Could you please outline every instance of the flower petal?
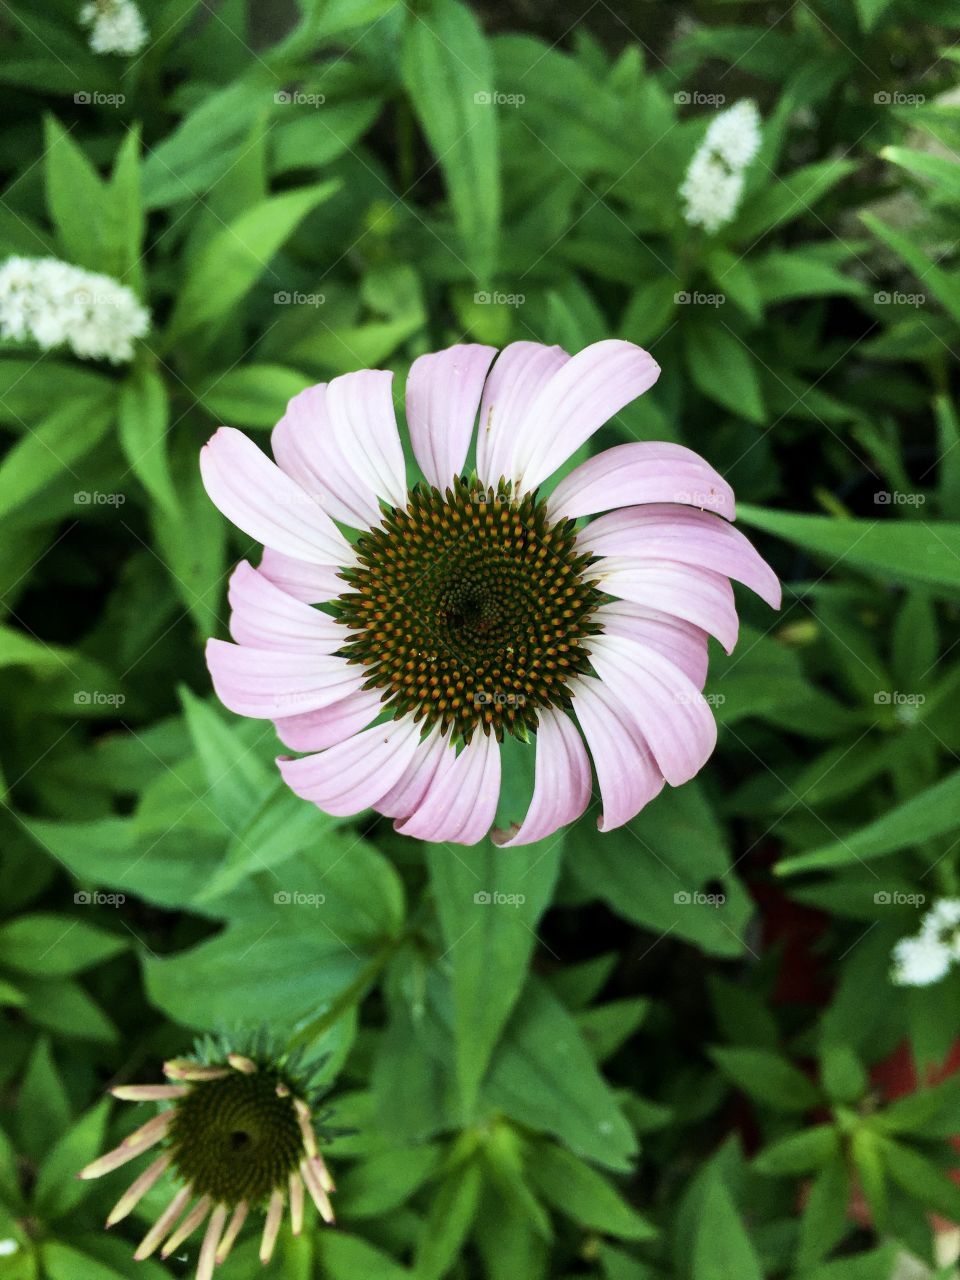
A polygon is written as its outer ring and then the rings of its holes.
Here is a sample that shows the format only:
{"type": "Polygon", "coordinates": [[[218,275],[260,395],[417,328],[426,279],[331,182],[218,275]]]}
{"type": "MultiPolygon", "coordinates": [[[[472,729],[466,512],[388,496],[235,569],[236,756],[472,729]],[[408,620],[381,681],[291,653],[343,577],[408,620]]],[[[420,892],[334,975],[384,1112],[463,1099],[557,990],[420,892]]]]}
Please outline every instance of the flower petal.
{"type": "Polygon", "coordinates": [[[420,356],[412,363],[406,385],[406,412],[412,446],[417,460],[428,482],[444,493],[455,475],[463,471],[471,440],[485,378],[496,352],[495,348],[479,344],[459,344],[441,351],[420,356]]]}
{"type": "Polygon", "coordinates": [[[265,548],[260,563],[259,572],[288,594],[301,601],[312,604],[332,601],[347,589],[347,585],[339,575],[338,566],[312,564],[296,558],[284,555],[270,548],[265,548]]]}
{"type": "Polygon", "coordinates": [[[710,708],[697,688],[677,667],[654,650],[620,636],[605,635],[591,639],[590,661],[600,678],[626,706],[646,741],[667,782],[678,787],[699,772],[713,751],[717,735],[716,724],[710,708]]]}
{"type": "Polygon", "coordinates": [[[282,652],[237,645],[211,638],[207,643],[206,660],[217,696],[227,708],[239,714],[262,719],[278,719],[328,706],[358,691],[367,678],[364,670],[337,656],[282,652]]]}
{"type": "Polygon", "coordinates": [[[519,340],[509,345],[500,352],[486,381],[481,402],[476,452],[477,471],[482,484],[495,486],[501,477],[509,480],[513,478],[518,427],[536,396],[549,380],[571,357],[560,347],[519,340]]]}
{"type": "Polygon", "coordinates": [[[320,751],[344,741],[368,726],[383,709],[382,695],[376,690],[361,689],[328,706],[306,713],[280,718],[275,721],[275,728],[278,736],[285,746],[296,752],[311,752],[320,751]]]}
{"type": "Polygon", "coordinates": [[[589,760],[582,738],[569,716],[553,708],[545,708],[539,715],[536,737],[535,785],[532,801],[521,825],[514,824],[511,832],[493,832],[493,842],[507,848],[540,840],[579,818],[585,810],[591,797],[592,778],[589,760]]]}
{"type": "Polygon", "coordinates": [[[494,819],[500,790],[500,759],[499,746],[494,735],[477,732],[455,757],[453,746],[448,743],[436,773],[417,810],[404,821],[395,823],[397,832],[435,842],[475,844],[487,834],[494,819]]]}
{"type": "Polygon", "coordinates": [[[366,480],[360,477],[346,457],[342,444],[333,431],[328,408],[328,384],[319,384],[305,390],[290,400],[285,413],[272,432],[271,447],[278,465],[309,494],[316,495],[319,504],[335,519],[352,527],[366,529],[378,522],[380,515],[376,489],[366,480]]]}
{"type": "Polygon", "coordinates": [[[200,463],[203,481],[209,496],[222,513],[250,537],[285,554],[317,564],[341,565],[352,561],[351,549],[341,533],[317,501],[264,454],[251,440],[235,429],[222,426],[201,450],[200,463]]]}
{"type": "Polygon", "coordinates": [[[590,676],[581,676],[573,685],[572,705],[592,757],[603,804],[603,812],[598,821],[598,830],[609,831],[630,821],[663,787],[664,779],[654,760],[651,752],[628,709],[608,685],[590,676]]]}
{"type": "Polygon", "coordinates": [[[626,601],[618,600],[601,605],[596,611],[595,620],[602,623],[605,633],[629,638],[656,650],[673,663],[702,691],[708,673],[708,635],[703,629],[672,615],[626,601]]]}
{"type": "Polygon", "coordinates": [[[231,576],[228,597],[231,608],[230,632],[236,643],[257,648],[330,655],[342,646],[349,633],[333,618],[284,592],[246,561],[240,561],[231,576]]]}
{"type": "Polygon", "coordinates": [[[299,759],[278,759],[281,775],[295,793],[313,802],[326,812],[339,816],[353,815],[372,806],[393,787],[406,768],[414,754],[419,741],[420,729],[411,716],[404,717],[369,728],[323,752],[299,759]]]}
{"type": "Polygon", "coordinates": [[[729,654],[737,642],[739,625],[732,588],[728,578],[711,570],[669,561],[622,556],[602,558],[590,567],[598,576],[598,586],[611,595],[671,614],[694,624],[717,638],[729,654]]]}
{"type": "Polygon", "coordinates": [[[578,534],[578,541],[584,552],[597,556],[636,556],[642,558],[662,559],[701,566],[727,576],[749,587],[774,608],[780,608],[781,590],[777,576],[744,535],[730,524],[710,513],[668,503],[618,509],[598,517],[578,534]]]}
{"type": "Polygon", "coordinates": [[[214,1209],[206,1228],[197,1266],[196,1280],[212,1280],[216,1257],[228,1210],[226,1205],[221,1204],[214,1209]]]}
{"type": "Polygon", "coordinates": [[[446,741],[437,725],[427,736],[418,743],[412,759],[404,772],[393,787],[374,806],[378,812],[388,817],[404,819],[417,809],[430,785],[441,763],[446,741]]]}
{"type": "Polygon", "coordinates": [[[700,456],[681,445],[657,442],[639,442],[614,446],[587,460],[562,479],[548,499],[548,510],[554,519],[564,516],[572,518],[591,515],[618,507],[649,503],[677,503],[710,510],[732,520],[735,516],[735,501],[732,487],[700,456]]]}
{"type": "Polygon", "coordinates": [[[627,404],[647,390],[658,378],[661,369],[646,351],[632,343],[609,338],[586,347],[559,368],[541,389],[518,426],[515,451],[516,477],[527,490],[535,488],[564,462],[600,427],[627,404]]]}
{"type": "Polygon", "coordinates": [[[390,506],[399,507],[405,504],[407,491],[404,458],[395,413],[392,392],[393,372],[386,370],[364,370],[345,374],[333,379],[328,386],[327,403],[331,429],[344,455],[358,477],[390,506]]]}
{"type": "Polygon", "coordinates": [[[131,1185],[117,1202],[106,1220],[107,1229],[112,1227],[129,1215],[146,1193],[169,1167],[172,1157],[167,1153],[157,1158],[131,1185]]]}

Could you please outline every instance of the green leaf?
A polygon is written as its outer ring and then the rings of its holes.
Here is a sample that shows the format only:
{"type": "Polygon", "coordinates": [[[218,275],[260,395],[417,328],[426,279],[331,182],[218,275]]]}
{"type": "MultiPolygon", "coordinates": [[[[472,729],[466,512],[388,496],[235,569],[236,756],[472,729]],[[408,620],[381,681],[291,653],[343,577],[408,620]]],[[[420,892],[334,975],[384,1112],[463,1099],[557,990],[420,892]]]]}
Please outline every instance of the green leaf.
{"type": "Polygon", "coordinates": [[[911,173],[930,180],[934,190],[960,201],[960,167],[954,159],[897,146],[885,146],[880,153],[883,158],[902,167],[911,173]]]}
{"type": "Polygon", "coordinates": [[[442,844],[425,847],[433,893],[443,933],[447,961],[451,964],[454,995],[458,1078],[465,1111],[469,1115],[495,1045],[524,984],[540,916],[550,900],[560,863],[563,841],[555,838],[527,847],[500,849],[490,841],[458,851],[442,844]],[[491,973],[498,975],[495,985],[490,982],[491,973]]]}
{"type": "Polygon", "coordinates": [[[18,971],[51,977],[74,974],[113,957],[128,948],[128,940],[74,917],[48,912],[21,916],[0,927],[0,962],[18,971]]]}
{"type": "Polygon", "coordinates": [[[404,85],[420,123],[443,170],[460,239],[459,253],[479,283],[489,285],[496,270],[501,201],[498,135],[498,113],[502,108],[491,100],[496,91],[492,59],[483,31],[468,7],[453,0],[429,0],[421,11],[410,15],[403,42],[401,68],[404,85]]]}
{"type": "Polygon", "coordinates": [[[38,1161],[68,1129],[71,1123],[70,1104],[65,1092],[62,1074],[52,1055],[49,1039],[40,1036],[30,1056],[17,1097],[16,1123],[20,1147],[38,1161]]]}
{"type": "Polygon", "coordinates": [[[337,1204],[348,1219],[382,1216],[399,1208],[427,1181],[435,1176],[441,1167],[443,1152],[441,1146],[423,1146],[385,1151],[353,1164],[337,1180],[337,1204]]]}
{"type": "Polygon", "coordinates": [[[30,979],[22,978],[23,998],[28,1001],[27,1015],[33,1023],[60,1035],[79,1039],[113,1043],[119,1039],[117,1029],[100,1007],[79,983],[68,980],[30,979]]]}
{"type": "Polygon", "coordinates": [[[357,1280],[361,1276],[366,1280],[410,1280],[410,1272],[399,1265],[390,1257],[362,1239],[337,1231],[319,1231],[315,1237],[318,1256],[323,1268],[322,1274],[332,1280],[357,1280]]]}
{"type": "Polygon", "coordinates": [[[301,221],[314,209],[340,189],[340,180],[330,180],[272,196],[248,209],[211,237],[187,273],[170,322],[170,341],[179,340],[230,313],[268,268],[270,261],[301,221]]]}
{"type": "Polygon", "coordinates": [[[124,1280],[122,1273],[68,1245],[53,1240],[41,1245],[40,1252],[48,1280],[124,1280]]]}
{"type": "Polygon", "coordinates": [[[843,1158],[837,1157],[829,1162],[817,1175],[812,1182],[800,1222],[796,1259],[798,1271],[803,1273],[828,1254],[848,1233],[852,1225],[847,1217],[851,1191],[849,1175],[843,1158]]]}
{"type": "Polygon", "coordinates": [[[730,1280],[735,1277],[739,1280],[764,1280],[763,1268],[730,1194],[720,1177],[716,1175],[708,1183],[694,1243],[693,1280],[730,1280]]]}
{"type": "Polygon", "coordinates": [[[175,518],[179,512],[179,502],[170,471],[167,436],[170,412],[168,395],[165,384],[157,372],[146,364],[137,364],[122,387],[119,406],[119,440],[128,464],[152,498],[175,518]]]}
{"type": "Polygon", "coordinates": [[[926,1207],[954,1222],[960,1221],[960,1188],[951,1179],[947,1171],[940,1168],[910,1146],[887,1139],[880,1139],[880,1151],[884,1168],[889,1178],[908,1194],[926,1207]]]}
{"type": "Polygon", "coordinates": [[[820,1093],[804,1074],[785,1059],[770,1050],[749,1048],[717,1048],[710,1049],[710,1056],[723,1074],[735,1085],[752,1097],[775,1110],[786,1111],[806,1111],[816,1106],[820,1100],[820,1093]]]}
{"type": "Polygon", "coordinates": [[[74,468],[74,464],[90,452],[108,430],[113,417],[113,406],[101,399],[88,398],[70,402],[54,409],[33,429],[29,429],[7,454],[0,465],[0,517],[20,510],[48,485],[70,473],[75,483],[78,515],[90,504],[91,496],[87,486],[92,480],[74,468]]]}
{"type": "Polygon", "coordinates": [[[693,382],[703,394],[737,414],[759,424],[765,423],[766,412],[754,361],[748,346],[723,323],[697,321],[686,329],[686,362],[693,382]]]}
{"type": "Polygon", "coordinates": [[[960,323],[960,283],[931,260],[927,253],[904,234],[888,226],[872,213],[861,213],[860,218],[869,229],[903,259],[925,290],[929,289],[956,322],[960,323]]]}
{"type": "Polygon", "coordinates": [[[922,846],[926,841],[954,830],[960,797],[960,770],[956,770],[900,805],[886,811],[878,818],[840,840],[803,854],[782,860],[776,867],[777,874],[786,875],[856,862],[861,863],[909,848],[922,846]]]}
{"type": "Polygon", "coordinates": [[[617,1171],[627,1171],[637,1148],[635,1138],[609,1087],[600,1074],[572,1018],[546,988],[531,979],[495,1052],[482,1093],[483,1100],[528,1128],[552,1134],[583,1158],[617,1171]]]}
{"type": "Polygon", "coordinates": [[[527,1174],[533,1186],[546,1202],[564,1214],[580,1227],[629,1240],[645,1240],[656,1236],[656,1229],[627,1203],[602,1175],[571,1153],[552,1143],[538,1143],[527,1165],[527,1174]]]}
{"type": "Polygon", "coordinates": [[[478,1205],[482,1179],[480,1166],[475,1161],[452,1170],[434,1196],[418,1242],[413,1269],[414,1280],[438,1280],[450,1270],[470,1230],[478,1205]]]}
{"type": "Polygon", "coordinates": [[[38,1214],[43,1218],[57,1218],[73,1210],[91,1190],[90,1184],[79,1181],[76,1176],[77,1172],[102,1152],[105,1146],[106,1127],[110,1100],[103,1099],[76,1121],[59,1139],[45,1157],[38,1172],[33,1199],[38,1214]]]}
{"type": "Polygon", "coordinates": [[[840,1150],[837,1132],[831,1125],[823,1124],[793,1134],[774,1142],[763,1150],[754,1160],[753,1166],[759,1173],[776,1176],[801,1174],[820,1169],[836,1158],[840,1150]]]}
{"type": "Polygon", "coordinates": [[[735,226],[738,242],[749,246],[763,234],[782,224],[811,211],[812,207],[823,195],[857,168],[855,161],[840,158],[833,158],[804,166],[781,178],[771,173],[769,183],[745,201],[737,216],[735,226]]]}
{"type": "Polygon", "coordinates": [[[211,416],[228,424],[249,427],[273,427],[283,415],[289,400],[311,384],[311,379],[294,369],[272,364],[249,364],[211,377],[200,389],[198,397],[211,416]]]}
{"type": "Polygon", "coordinates": [[[931,520],[920,522],[848,519],[776,511],[745,504],[738,504],[738,517],[744,523],[763,530],[803,547],[835,568],[840,564],[878,574],[898,582],[927,584],[947,588],[953,593],[960,589],[960,523],[931,520]]]}

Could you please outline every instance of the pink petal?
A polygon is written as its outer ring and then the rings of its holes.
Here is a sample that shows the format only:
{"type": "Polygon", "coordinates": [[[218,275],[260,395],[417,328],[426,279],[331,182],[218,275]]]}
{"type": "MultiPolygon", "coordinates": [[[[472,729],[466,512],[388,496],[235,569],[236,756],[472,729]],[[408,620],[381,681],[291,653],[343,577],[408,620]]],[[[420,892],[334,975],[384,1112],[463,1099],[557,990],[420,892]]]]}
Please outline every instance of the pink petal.
{"type": "Polygon", "coordinates": [[[207,1225],[198,1261],[196,1280],[212,1280],[216,1256],[228,1211],[227,1205],[218,1205],[214,1210],[207,1225]]]}
{"type": "Polygon", "coordinates": [[[347,585],[339,575],[339,569],[334,566],[310,564],[266,547],[258,570],[279,588],[299,600],[309,603],[324,603],[334,600],[347,589],[347,585]]]}
{"type": "Polygon", "coordinates": [[[273,649],[330,655],[341,647],[349,634],[345,628],[328,615],[284,592],[248,563],[242,560],[231,575],[228,597],[231,608],[230,631],[236,643],[263,649],[273,649]]]}
{"type": "Polygon", "coordinates": [[[319,564],[341,565],[352,561],[352,551],[343,536],[315,499],[265,455],[252,441],[235,429],[222,426],[201,450],[200,463],[203,481],[209,496],[222,513],[251,538],[288,555],[319,564]]]}
{"type": "Polygon", "coordinates": [[[314,711],[275,720],[275,726],[279,739],[291,750],[302,752],[320,751],[344,741],[368,726],[383,709],[382,695],[376,690],[361,690],[329,705],[314,711]]]}
{"type": "Polygon", "coordinates": [[[589,760],[581,736],[569,716],[553,708],[547,708],[539,713],[536,742],[535,786],[530,806],[521,825],[513,824],[512,832],[493,832],[493,842],[506,848],[540,840],[579,818],[585,810],[591,797],[592,778],[589,760]]]}
{"type": "Polygon", "coordinates": [[[662,559],[702,566],[747,585],[775,609],[781,606],[781,588],[777,576],[740,531],[713,514],[670,504],[652,504],[615,510],[592,521],[577,537],[582,550],[597,556],[629,555],[644,558],[662,559]]]}
{"type": "Polygon", "coordinates": [[[384,370],[362,370],[335,377],[327,388],[327,408],[333,433],[356,475],[391,507],[403,507],[407,494],[404,456],[397,425],[392,392],[393,372],[384,370]]]}
{"type": "Polygon", "coordinates": [[[553,374],[571,358],[561,347],[519,340],[501,351],[486,381],[481,402],[476,453],[478,477],[486,485],[496,485],[500,477],[509,480],[514,477],[514,457],[517,439],[517,429],[537,395],[553,374]]]}
{"type": "Polygon", "coordinates": [[[115,1205],[106,1220],[106,1227],[110,1228],[129,1215],[149,1189],[154,1185],[171,1164],[171,1154],[164,1154],[157,1158],[131,1185],[115,1205]]]}
{"type": "Polygon", "coordinates": [[[572,704],[592,757],[603,802],[603,812],[597,824],[600,831],[608,831],[625,824],[638,814],[662,789],[664,780],[641,733],[625,705],[605,683],[585,675],[575,682],[572,704]]]}
{"type": "Polygon", "coordinates": [[[274,1190],[270,1200],[259,1252],[259,1257],[262,1264],[266,1265],[271,1260],[283,1215],[284,1203],[283,1193],[279,1190],[274,1190]]]}
{"type": "Polygon", "coordinates": [[[234,713],[262,719],[278,719],[328,706],[359,690],[367,678],[363,668],[334,656],[291,653],[240,646],[212,638],[207,644],[206,657],[215,690],[222,703],[234,713]]]}
{"type": "Polygon", "coordinates": [[[739,625],[732,588],[728,578],[711,570],[669,561],[624,556],[603,558],[591,566],[590,572],[597,575],[597,584],[603,591],[626,600],[671,614],[694,624],[717,638],[729,654],[736,645],[739,625]]]}
{"type": "Polygon", "coordinates": [[[517,477],[528,490],[536,487],[563,463],[600,427],[627,404],[647,390],[659,376],[660,368],[647,352],[634,344],[615,338],[592,344],[575,355],[554,373],[537,395],[517,429],[515,460],[517,477]]]}
{"type": "Polygon", "coordinates": [[[602,681],[627,708],[645,739],[663,775],[671,785],[680,786],[699,772],[713,751],[717,736],[716,725],[709,706],[696,686],[676,667],[659,653],[624,637],[606,635],[592,638],[590,661],[602,681]]]}
{"type": "Polygon", "coordinates": [[[335,519],[352,527],[363,529],[371,527],[380,520],[380,511],[375,488],[358,476],[345,454],[342,444],[332,430],[328,405],[328,388],[326,384],[318,384],[303,391],[289,401],[285,414],[271,433],[271,446],[278,465],[308,493],[316,495],[321,506],[335,519]]]}
{"type": "Polygon", "coordinates": [[[436,726],[427,736],[418,743],[414,755],[403,774],[392,788],[374,806],[378,811],[388,817],[404,819],[417,809],[432,782],[441,762],[447,741],[436,726]]]}
{"type": "Polygon", "coordinates": [[[337,816],[352,815],[371,807],[394,786],[414,755],[420,736],[420,727],[408,715],[367,729],[351,738],[317,754],[298,759],[279,759],[278,764],[285,781],[296,794],[315,803],[323,810],[337,816]]]}
{"type": "Polygon", "coordinates": [[[406,414],[414,453],[427,481],[442,492],[449,486],[454,476],[464,470],[485,378],[497,349],[479,344],[461,344],[418,357],[411,366],[406,385],[406,414]]]}
{"type": "Polygon", "coordinates": [[[659,442],[640,442],[614,446],[587,460],[562,479],[548,499],[548,508],[553,518],[586,516],[618,507],[649,503],[678,503],[711,510],[731,520],[735,517],[735,502],[732,488],[706,461],[684,446],[659,442]]]}
{"type": "Polygon", "coordinates": [[[398,832],[425,840],[473,845],[487,835],[494,818],[500,791],[500,759],[499,746],[494,735],[477,732],[455,757],[453,745],[447,744],[439,767],[417,810],[405,820],[394,824],[398,832]]]}
{"type": "Polygon", "coordinates": [[[596,611],[595,620],[603,624],[605,634],[624,636],[654,649],[676,665],[701,691],[706,680],[708,668],[708,635],[704,630],[672,615],[625,601],[618,600],[600,606],[596,611]]]}

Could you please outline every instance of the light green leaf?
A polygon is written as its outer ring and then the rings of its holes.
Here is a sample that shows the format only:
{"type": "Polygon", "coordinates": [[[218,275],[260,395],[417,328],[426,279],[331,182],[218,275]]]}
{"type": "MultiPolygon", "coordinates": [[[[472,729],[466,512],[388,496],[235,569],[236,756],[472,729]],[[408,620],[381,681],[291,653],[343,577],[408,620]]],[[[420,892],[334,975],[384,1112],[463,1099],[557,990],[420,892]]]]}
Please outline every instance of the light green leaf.
{"type": "Polygon", "coordinates": [[[174,517],[179,511],[178,497],[172,480],[168,455],[169,399],[164,381],[154,369],[144,364],[138,364],[122,386],[119,409],[119,440],[128,464],[153,499],[159,503],[174,517]]]}
{"type": "Polygon", "coordinates": [[[401,72],[407,93],[445,177],[460,238],[460,257],[468,264],[478,282],[489,285],[496,270],[501,201],[498,138],[498,106],[492,99],[497,90],[489,48],[478,22],[468,7],[453,0],[430,0],[419,12],[409,12],[402,53],[401,72]]]}
{"type": "Polygon", "coordinates": [[[758,1256],[730,1194],[719,1175],[715,1173],[707,1186],[694,1244],[693,1280],[730,1280],[735,1277],[739,1280],[764,1280],[764,1273],[758,1256]]]}
{"type": "Polygon", "coordinates": [[[722,1073],[734,1084],[752,1097],[777,1111],[806,1111],[816,1106],[820,1100],[820,1093],[803,1073],[780,1055],[766,1049],[724,1047],[711,1049],[710,1055],[722,1073]]]}
{"type": "Polygon", "coordinates": [[[198,393],[198,398],[211,416],[227,424],[248,427],[273,427],[282,416],[289,400],[312,383],[312,379],[294,369],[272,364],[249,364],[211,377],[198,393]]]}
{"type": "Polygon", "coordinates": [[[551,1143],[540,1143],[531,1154],[527,1167],[527,1174],[533,1186],[548,1204],[559,1210],[580,1227],[629,1240],[646,1240],[656,1235],[656,1229],[626,1202],[603,1176],[568,1151],[551,1143]]]}
{"type": "Polygon", "coordinates": [[[77,973],[109,959],[128,948],[128,940],[74,917],[49,913],[36,913],[18,917],[0,927],[0,963],[29,974],[56,977],[77,973]]]}
{"type": "Polygon", "coordinates": [[[724,407],[758,424],[765,422],[766,414],[755,363],[747,345],[723,323],[698,321],[686,329],[686,359],[691,378],[701,392],[724,407]]]}

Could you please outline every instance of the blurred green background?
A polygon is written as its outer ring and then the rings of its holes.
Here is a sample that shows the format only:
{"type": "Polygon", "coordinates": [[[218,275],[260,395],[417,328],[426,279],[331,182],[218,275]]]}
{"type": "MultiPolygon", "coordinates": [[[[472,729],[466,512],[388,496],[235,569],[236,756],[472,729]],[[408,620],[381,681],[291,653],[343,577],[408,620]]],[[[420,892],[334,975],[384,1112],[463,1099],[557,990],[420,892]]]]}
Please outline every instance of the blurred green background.
{"type": "Polygon", "coordinates": [[[954,398],[960,325],[960,9],[948,0],[797,0],[793,3],[463,4],[455,0],[299,0],[299,4],[138,0],[146,35],[136,53],[95,53],[89,41],[110,0],[84,22],[74,0],[0,5],[4,110],[1,259],[52,257],[125,284],[151,311],[150,331],[118,365],[7,336],[0,345],[0,650],[2,807],[0,1280],[99,1280],[193,1274],[196,1241],[164,1266],[130,1259],[162,1189],[109,1238],[99,1228],[125,1177],[79,1184],[72,1173],[134,1122],[101,1098],[112,1081],[157,1078],[161,1060],[206,1030],[265,1021],[285,1036],[302,1023],[325,1066],[343,1135],[326,1152],[338,1182],[338,1226],[285,1239],[265,1273],[251,1233],[218,1275],[344,1280],[671,1280],[888,1280],[948,1274],[960,1206],[951,1138],[960,1133],[959,972],[922,987],[891,982],[891,952],[937,899],[957,896],[960,799],[960,432],[954,398]],[[592,812],[563,836],[523,850],[425,848],[377,820],[331,820],[279,785],[272,728],[229,716],[213,700],[201,653],[207,635],[226,635],[226,574],[252,548],[212,507],[199,485],[197,450],[221,421],[247,430],[262,445],[289,398],[308,385],[366,365],[406,371],[415,355],[458,341],[585,344],[611,335],[644,344],[664,368],[659,384],[601,432],[597,447],[632,439],[678,440],[701,452],[737,489],[742,523],[786,582],[780,616],[738,590],[744,628],[732,658],[714,652],[708,689],[721,728],[718,750],[698,781],[662,795],[627,828],[599,838],[592,812]],[[712,119],[744,98],[757,102],[763,137],[734,217],[711,235],[685,221],[679,187],[712,119]]]}

